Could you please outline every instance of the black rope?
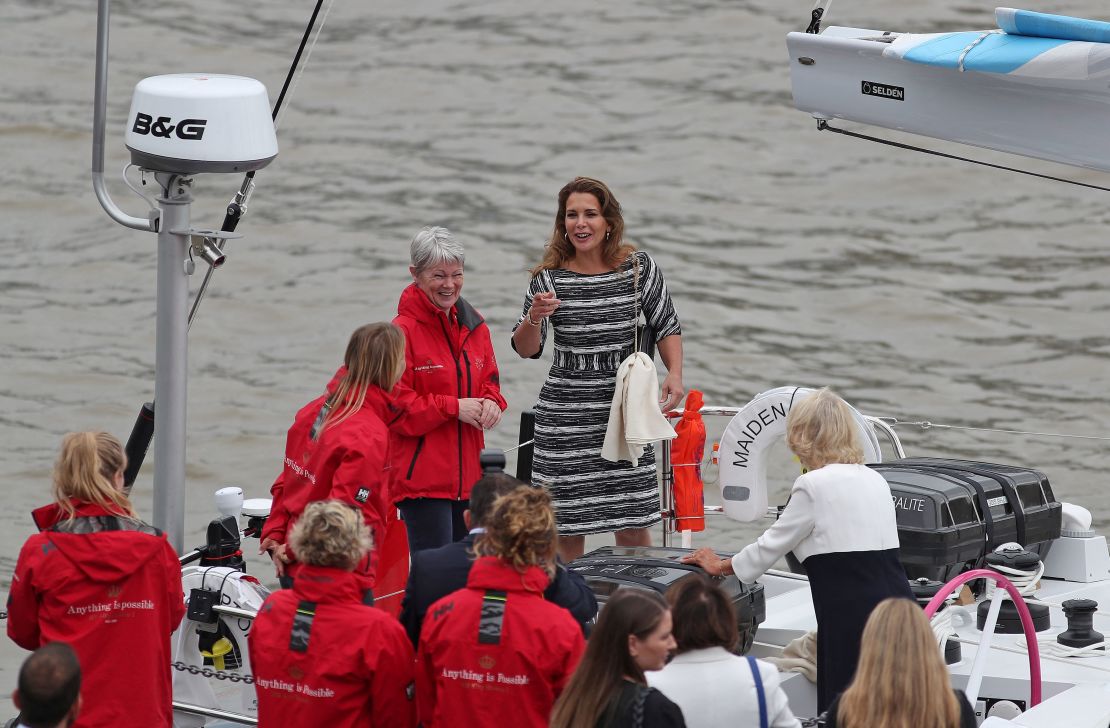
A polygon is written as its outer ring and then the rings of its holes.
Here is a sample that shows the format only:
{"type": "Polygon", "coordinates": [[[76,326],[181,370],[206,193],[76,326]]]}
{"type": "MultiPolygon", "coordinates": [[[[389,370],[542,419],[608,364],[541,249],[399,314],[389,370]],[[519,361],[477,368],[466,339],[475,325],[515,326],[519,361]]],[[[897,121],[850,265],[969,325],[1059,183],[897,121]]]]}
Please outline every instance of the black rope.
{"type": "Polygon", "coordinates": [[[818,131],[830,131],[835,133],[902,149],[920,152],[944,158],[961,161],[1001,170],[1102,191],[1110,192],[1110,187],[1106,187],[1064,178],[996,164],[897,142],[833,127],[826,120],[817,119],[818,131]]]}
{"type": "MultiPolygon", "coordinates": [[[[276,121],[300,63],[302,56],[314,29],[322,6],[325,0],[317,1],[289,69],[281,90],[272,110],[272,120],[276,121]]],[[[227,206],[224,220],[221,226],[221,232],[234,232],[245,210],[245,206],[237,200],[241,196],[245,199],[251,189],[256,170],[251,170],[245,174],[239,193],[227,206]]],[[[205,283],[209,280],[213,269],[210,268],[206,276],[205,283]]]]}
{"type": "Polygon", "coordinates": [[[324,0],[317,0],[316,4],[291,65],[281,91],[272,111],[272,119],[276,120],[279,112],[296,71],[305,48],[311,35],[324,0]]]}

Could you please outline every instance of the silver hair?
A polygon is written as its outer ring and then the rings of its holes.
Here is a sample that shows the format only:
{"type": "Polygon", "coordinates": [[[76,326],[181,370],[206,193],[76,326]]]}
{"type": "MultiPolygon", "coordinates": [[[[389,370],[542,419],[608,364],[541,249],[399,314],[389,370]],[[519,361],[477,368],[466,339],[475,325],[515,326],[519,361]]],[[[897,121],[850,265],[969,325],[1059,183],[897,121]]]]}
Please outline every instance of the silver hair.
{"type": "Polygon", "coordinates": [[[439,264],[454,264],[465,265],[465,252],[463,246],[458,242],[447,228],[441,227],[425,227],[414,236],[410,248],[410,257],[412,266],[420,273],[431,266],[439,264]]]}

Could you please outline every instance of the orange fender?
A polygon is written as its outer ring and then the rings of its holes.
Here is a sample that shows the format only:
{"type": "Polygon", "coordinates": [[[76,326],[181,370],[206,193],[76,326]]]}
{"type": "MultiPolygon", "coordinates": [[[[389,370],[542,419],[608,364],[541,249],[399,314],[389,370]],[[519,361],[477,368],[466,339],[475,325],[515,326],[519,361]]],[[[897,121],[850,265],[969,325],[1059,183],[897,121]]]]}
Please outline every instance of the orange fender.
{"type": "Polygon", "coordinates": [[[682,416],[675,428],[678,437],[671,442],[671,460],[673,472],[675,512],[678,530],[705,531],[704,511],[704,486],[701,473],[701,466],[706,439],[705,425],[700,411],[703,405],[703,394],[697,390],[690,390],[687,396],[682,416]]]}

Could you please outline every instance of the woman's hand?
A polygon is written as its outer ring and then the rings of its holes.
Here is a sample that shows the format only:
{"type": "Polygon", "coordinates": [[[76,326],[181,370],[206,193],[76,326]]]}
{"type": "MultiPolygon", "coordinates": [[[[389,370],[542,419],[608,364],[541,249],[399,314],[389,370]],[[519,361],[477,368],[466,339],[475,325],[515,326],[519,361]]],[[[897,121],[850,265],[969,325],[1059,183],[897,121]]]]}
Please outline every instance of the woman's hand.
{"type": "Polygon", "coordinates": [[[668,413],[674,410],[685,395],[680,371],[669,371],[662,385],[660,404],[663,414],[668,413]]]}
{"type": "Polygon", "coordinates": [[[273,562],[277,577],[285,576],[286,566],[291,560],[287,552],[288,550],[287,545],[282,543],[277,542],[271,538],[266,538],[261,542],[259,554],[265,552],[269,554],[273,562]]]}
{"type": "Polygon", "coordinates": [[[499,405],[491,399],[482,399],[482,411],[479,422],[482,429],[487,430],[494,428],[499,424],[502,416],[502,411],[499,405]]]}
{"type": "Polygon", "coordinates": [[[481,419],[483,412],[483,400],[479,398],[460,398],[458,401],[458,419],[466,424],[482,429],[481,419]]]}
{"type": "Polygon", "coordinates": [[[682,563],[696,564],[712,576],[724,576],[732,572],[730,559],[722,559],[711,549],[707,547],[703,547],[681,559],[682,563]]]}
{"type": "Polygon", "coordinates": [[[561,301],[555,297],[555,292],[541,292],[536,294],[533,298],[532,304],[527,314],[530,321],[540,322],[541,319],[550,317],[559,306],[561,301]]]}

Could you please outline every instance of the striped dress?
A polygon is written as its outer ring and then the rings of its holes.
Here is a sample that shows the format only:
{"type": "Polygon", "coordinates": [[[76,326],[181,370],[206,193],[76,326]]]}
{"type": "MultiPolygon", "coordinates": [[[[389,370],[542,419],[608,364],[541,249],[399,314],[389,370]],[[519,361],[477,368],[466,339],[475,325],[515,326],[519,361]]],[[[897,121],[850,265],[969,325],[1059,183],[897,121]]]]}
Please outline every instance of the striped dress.
{"type": "Polygon", "coordinates": [[[553,500],[561,535],[573,536],[652,526],[660,521],[660,505],[653,447],[647,449],[635,468],[629,461],[610,462],[600,458],[615,386],[616,370],[634,348],[637,286],[639,291],[639,309],[656,332],[656,340],[682,332],[663,275],[649,255],[641,251],[628,258],[616,271],[599,274],[580,274],[565,269],[545,270],[531,280],[517,327],[522,324],[535,294],[551,290],[562,303],[550,318],[542,323],[539,358],[547,339],[549,322],[554,329],[553,363],[536,404],[533,484],[547,488],[553,500]]]}

